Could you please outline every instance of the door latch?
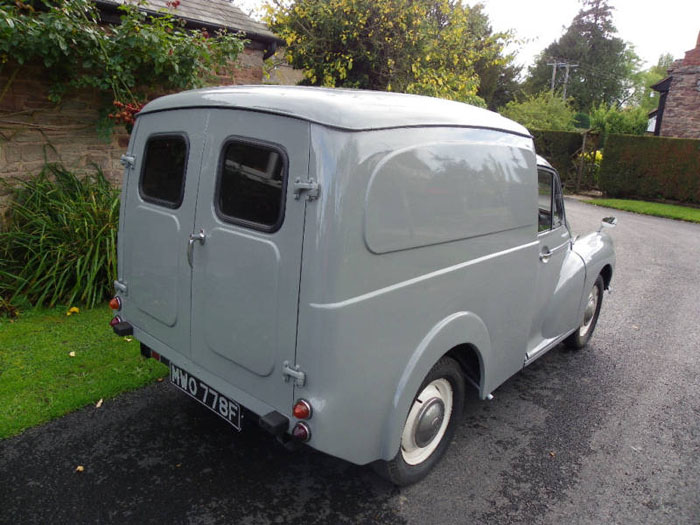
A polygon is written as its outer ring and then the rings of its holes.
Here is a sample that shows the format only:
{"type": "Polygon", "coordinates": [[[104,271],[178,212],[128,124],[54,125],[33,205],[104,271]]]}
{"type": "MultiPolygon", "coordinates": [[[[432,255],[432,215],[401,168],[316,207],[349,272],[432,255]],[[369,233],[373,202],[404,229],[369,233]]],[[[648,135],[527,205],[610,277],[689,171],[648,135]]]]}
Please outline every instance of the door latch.
{"type": "Polygon", "coordinates": [[[188,239],[187,252],[187,259],[190,267],[193,267],[193,251],[194,243],[198,242],[203,245],[205,244],[206,236],[204,230],[200,230],[200,232],[196,234],[190,234],[188,239]]]}
{"type": "Polygon", "coordinates": [[[303,181],[298,177],[293,184],[293,189],[294,197],[296,200],[300,199],[302,193],[307,191],[307,200],[313,200],[318,198],[320,193],[320,186],[318,182],[309,180],[310,181],[303,181]]]}
{"type": "Polygon", "coordinates": [[[294,379],[295,385],[301,387],[305,385],[306,376],[304,372],[303,373],[298,365],[291,366],[288,360],[283,362],[282,372],[286,382],[290,382],[290,379],[294,379]]]}

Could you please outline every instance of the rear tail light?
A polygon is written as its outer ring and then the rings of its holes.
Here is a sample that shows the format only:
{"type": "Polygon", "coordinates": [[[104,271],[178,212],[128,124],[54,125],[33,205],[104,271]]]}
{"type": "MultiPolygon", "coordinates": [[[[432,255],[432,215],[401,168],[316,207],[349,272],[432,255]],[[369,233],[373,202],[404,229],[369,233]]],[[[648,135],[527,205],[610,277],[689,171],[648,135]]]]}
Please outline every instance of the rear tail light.
{"type": "Polygon", "coordinates": [[[299,399],[295,404],[293,408],[293,414],[295,418],[300,419],[310,419],[312,416],[312,408],[309,402],[303,399],[299,399]]]}
{"type": "Polygon", "coordinates": [[[109,305],[112,310],[119,311],[121,310],[122,304],[121,298],[117,296],[115,296],[110,300],[109,305]]]}
{"type": "Polygon", "coordinates": [[[122,321],[121,317],[117,315],[110,320],[110,326],[113,327],[122,322],[122,321]]]}
{"type": "Polygon", "coordinates": [[[309,441],[311,437],[311,432],[309,427],[306,423],[302,422],[298,422],[294,427],[292,431],[292,436],[296,439],[300,441],[305,442],[309,441]]]}

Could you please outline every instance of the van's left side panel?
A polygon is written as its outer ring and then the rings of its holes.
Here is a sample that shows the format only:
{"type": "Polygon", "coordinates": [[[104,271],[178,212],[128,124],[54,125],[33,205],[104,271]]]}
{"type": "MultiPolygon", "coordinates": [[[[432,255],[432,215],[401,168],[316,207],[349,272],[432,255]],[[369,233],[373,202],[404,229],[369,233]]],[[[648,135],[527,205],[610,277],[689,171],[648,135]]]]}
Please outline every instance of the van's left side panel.
{"type": "Polygon", "coordinates": [[[193,230],[201,160],[209,112],[194,109],[162,112],[141,116],[131,141],[129,154],[134,158],[133,166],[126,170],[120,217],[119,254],[119,280],[124,285],[122,317],[152,340],[184,356],[190,356],[191,270],[187,260],[187,249],[189,237],[193,230]]]}

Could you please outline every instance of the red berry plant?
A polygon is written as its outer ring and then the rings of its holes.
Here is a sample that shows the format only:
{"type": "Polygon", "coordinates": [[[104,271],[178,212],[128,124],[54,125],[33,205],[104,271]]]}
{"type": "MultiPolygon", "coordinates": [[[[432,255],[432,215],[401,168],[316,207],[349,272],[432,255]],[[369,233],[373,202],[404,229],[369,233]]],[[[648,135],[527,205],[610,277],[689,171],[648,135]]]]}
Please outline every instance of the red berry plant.
{"type": "Polygon", "coordinates": [[[117,125],[123,124],[129,133],[132,131],[136,114],[141,111],[145,104],[145,102],[134,102],[126,103],[114,99],[113,104],[115,110],[107,116],[117,125]]]}

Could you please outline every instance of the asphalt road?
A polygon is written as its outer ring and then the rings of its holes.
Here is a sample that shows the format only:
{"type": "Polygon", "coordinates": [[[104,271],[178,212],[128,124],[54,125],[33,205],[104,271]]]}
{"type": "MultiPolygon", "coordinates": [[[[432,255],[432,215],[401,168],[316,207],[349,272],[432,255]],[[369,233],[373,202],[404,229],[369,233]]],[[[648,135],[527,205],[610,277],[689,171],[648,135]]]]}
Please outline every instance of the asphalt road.
{"type": "Polygon", "coordinates": [[[372,472],[310,450],[288,453],[258,429],[233,435],[227,425],[163,382],[106,403],[101,409],[89,408],[0,443],[0,523],[285,523],[649,523],[700,524],[700,226],[602,209],[567,200],[568,217],[576,233],[595,229],[603,215],[616,214],[620,224],[612,233],[617,243],[618,265],[611,294],[606,294],[597,331],[588,348],[577,353],[558,347],[497,389],[494,401],[468,400],[464,419],[444,460],[425,482],[399,490],[376,478],[372,472]],[[74,472],[77,465],[84,465],[83,473],[74,472]]]}

